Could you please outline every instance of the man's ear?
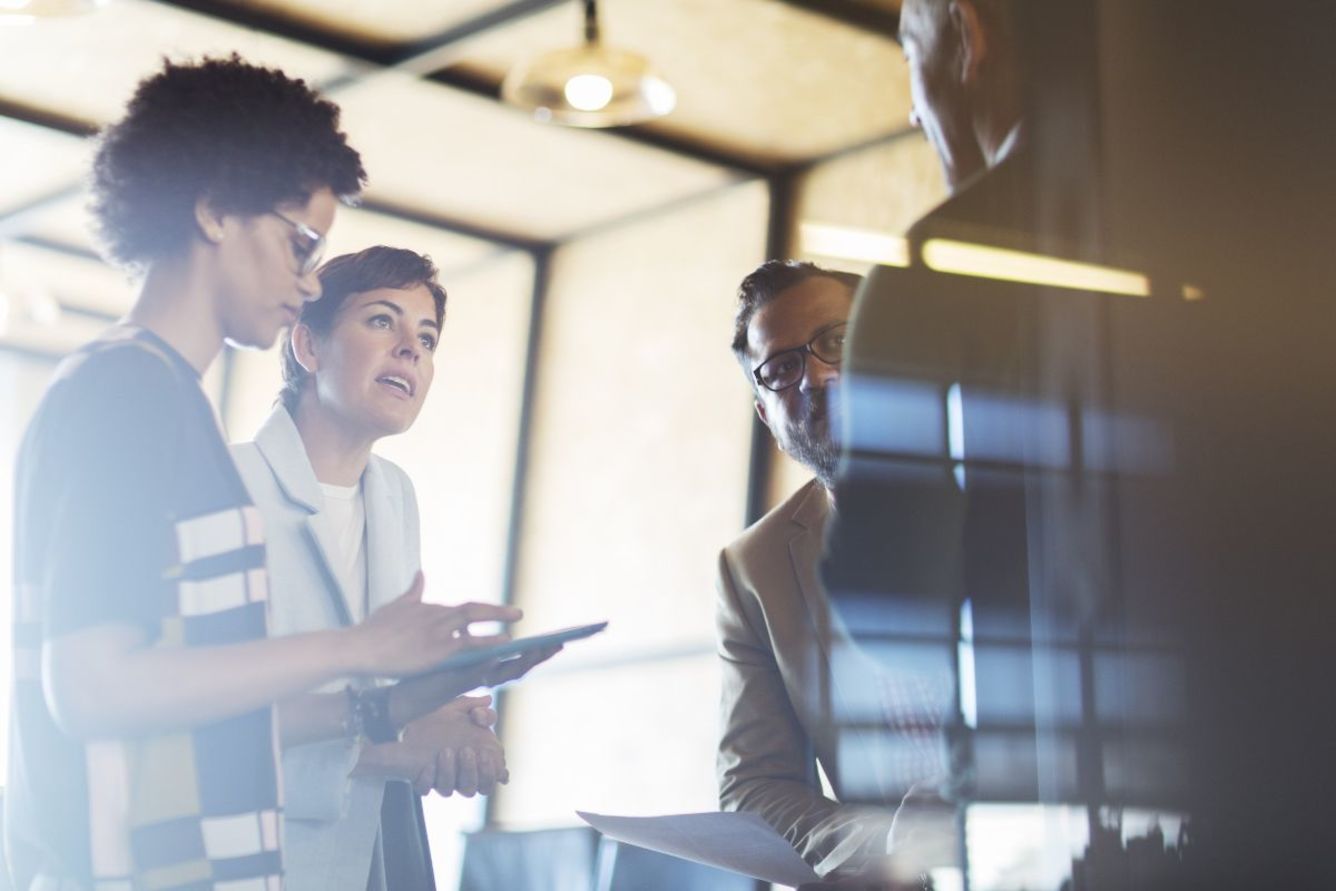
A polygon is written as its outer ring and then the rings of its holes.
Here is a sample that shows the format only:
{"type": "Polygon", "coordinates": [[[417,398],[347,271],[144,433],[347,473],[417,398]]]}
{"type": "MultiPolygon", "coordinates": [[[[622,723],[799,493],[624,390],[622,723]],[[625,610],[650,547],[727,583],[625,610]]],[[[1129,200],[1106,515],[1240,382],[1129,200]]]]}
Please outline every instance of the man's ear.
{"type": "Polygon", "coordinates": [[[971,86],[977,82],[981,67],[989,51],[988,36],[978,9],[973,0],[951,0],[948,10],[956,44],[958,74],[963,85],[971,86]]]}
{"type": "Polygon", "coordinates": [[[778,448],[783,452],[783,446],[779,444],[778,437],[774,437],[774,432],[769,423],[764,404],[759,398],[754,400],[754,406],[758,416],[761,421],[771,432],[773,438],[778,448]]]}
{"type": "Polygon", "coordinates": [[[225,232],[224,225],[224,215],[215,205],[209,196],[201,195],[196,201],[194,207],[194,220],[202,238],[211,243],[216,244],[222,241],[225,232]]]}
{"type": "Polygon", "coordinates": [[[309,374],[314,374],[318,369],[318,358],[315,348],[315,338],[310,328],[306,324],[297,323],[292,328],[290,336],[293,354],[299,365],[309,374]]]}

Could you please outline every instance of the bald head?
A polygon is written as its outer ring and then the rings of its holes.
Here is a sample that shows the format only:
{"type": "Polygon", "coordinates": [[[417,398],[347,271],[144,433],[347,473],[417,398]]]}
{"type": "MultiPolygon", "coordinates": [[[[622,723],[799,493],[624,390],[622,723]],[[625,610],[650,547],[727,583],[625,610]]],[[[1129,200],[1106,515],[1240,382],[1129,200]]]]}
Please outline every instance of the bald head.
{"type": "Polygon", "coordinates": [[[998,160],[1006,138],[1019,121],[1021,108],[1020,79],[1010,20],[1009,0],[905,0],[901,14],[900,39],[909,65],[913,106],[910,123],[922,129],[940,158],[949,189],[954,190],[998,160]]]}

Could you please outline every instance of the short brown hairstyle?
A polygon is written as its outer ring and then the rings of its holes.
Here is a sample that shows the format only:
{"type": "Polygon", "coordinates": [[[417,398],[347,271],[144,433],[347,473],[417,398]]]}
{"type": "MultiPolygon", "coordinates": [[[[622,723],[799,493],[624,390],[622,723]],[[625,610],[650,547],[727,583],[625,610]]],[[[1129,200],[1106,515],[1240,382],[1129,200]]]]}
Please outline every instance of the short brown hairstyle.
{"type": "MultiPolygon", "coordinates": [[[[338,311],[351,296],[383,288],[404,289],[424,285],[432,295],[438,327],[443,324],[447,294],[436,278],[438,270],[429,257],[404,249],[376,245],[356,253],[338,256],[326,262],[318,272],[321,288],[321,298],[305,304],[297,323],[305,325],[317,336],[327,335],[333,328],[338,311]]],[[[309,374],[297,360],[289,337],[283,342],[282,359],[283,387],[278,397],[290,413],[295,414],[302,389],[309,374]]]]}

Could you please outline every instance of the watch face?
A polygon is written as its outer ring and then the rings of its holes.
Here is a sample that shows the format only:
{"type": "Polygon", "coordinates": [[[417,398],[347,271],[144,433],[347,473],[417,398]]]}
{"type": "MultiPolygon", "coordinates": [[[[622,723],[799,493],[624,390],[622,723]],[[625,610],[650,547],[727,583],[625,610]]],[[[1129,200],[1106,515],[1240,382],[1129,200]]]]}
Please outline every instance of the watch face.
{"type": "Polygon", "coordinates": [[[391,687],[375,687],[364,689],[355,689],[351,687],[345,688],[349,698],[349,710],[348,721],[345,729],[347,737],[364,739],[372,743],[384,743],[398,741],[398,732],[389,716],[389,696],[391,687]]]}

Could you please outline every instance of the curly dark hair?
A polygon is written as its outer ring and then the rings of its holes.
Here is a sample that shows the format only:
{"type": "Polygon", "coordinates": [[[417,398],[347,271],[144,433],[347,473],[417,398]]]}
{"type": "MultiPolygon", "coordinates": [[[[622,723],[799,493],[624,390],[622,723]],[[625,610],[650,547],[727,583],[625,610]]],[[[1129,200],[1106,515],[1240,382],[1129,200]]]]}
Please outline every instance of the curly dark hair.
{"type": "Polygon", "coordinates": [[[732,349],[740,364],[748,367],[748,328],[756,312],[785,291],[811,278],[818,277],[829,278],[847,285],[852,293],[863,280],[861,276],[848,272],[826,269],[808,261],[771,259],[763,263],[744,278],[738,289],[739,306],[735,318],[732,349]]]}
{"type": "MultiPolygon", "coordinates": [[[[326,262],[318,272],[322,297],[304,305],[297,323],[306,325],[314,335],[322,337],[332,331],[338,311],[352,296],[383,288],[406,289],[421,285],[427,288],[433,298],[438,328],[443,324],[447,297],[446,291],[437,281],[438,270],[429,257],[409,250],[384,246],[374,246],[355,253],[338,256],[326,262]]],[[[296,359],[290,338],[285,338],[282,349],[283,387],[278,397],[290,413],[295,415],[303,386],[309,374],[296,359]]]]}
{"type": "Polygon", "coordinates": [[[278,70],[251,65],[235,54],[227,58],[211,58],[182,65],[164,59],[162,70],[140,82],[121,120],[102,131],[93,166],[91,208],[108,257],[128,266],[139,266],[182,251],[191,236],[195,203],[206,195],[223,212],[257,215],[285,202],[305,202],[318,189],[328,186],[341,200],[349,201],[359,193],[366,178],[360,157],[339,129],[339,108],[304,84],[278,70]]]}

